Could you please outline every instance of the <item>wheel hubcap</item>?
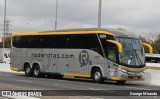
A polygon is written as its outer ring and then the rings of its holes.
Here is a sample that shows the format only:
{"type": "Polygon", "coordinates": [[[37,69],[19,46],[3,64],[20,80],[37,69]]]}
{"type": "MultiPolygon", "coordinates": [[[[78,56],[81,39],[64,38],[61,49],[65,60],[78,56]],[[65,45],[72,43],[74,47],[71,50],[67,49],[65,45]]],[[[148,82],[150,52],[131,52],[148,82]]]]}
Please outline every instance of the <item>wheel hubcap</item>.
{"type": "Polygon", "coordinates": [[[30,72],[30,68],[26,68],[26,73],[29,73],[30,72]]]}
{"type": "Polygon", "coordinates": [[[96,72],[94,76],[95,80],[99,80],[101,76],[100,72],[96,72]]]}
{"type": "Polygon", "coordinates": [[[34,73],[36,76],[39,74],[39,71],[36,69],[35,68],[34,73]]]}

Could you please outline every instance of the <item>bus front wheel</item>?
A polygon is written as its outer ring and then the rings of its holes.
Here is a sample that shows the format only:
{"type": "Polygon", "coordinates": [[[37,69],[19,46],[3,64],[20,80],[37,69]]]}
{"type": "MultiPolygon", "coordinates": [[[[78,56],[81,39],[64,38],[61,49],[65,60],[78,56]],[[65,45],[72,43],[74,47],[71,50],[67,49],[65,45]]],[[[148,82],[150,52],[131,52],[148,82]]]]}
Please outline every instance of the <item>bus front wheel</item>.
{"type": "Polygon", "coordinates": [[[93,80],[97,83],[103,83],[104,81],[102,78],[102,73],[100,69],[96,69],[94,72],[93,76],[93,80]]]}

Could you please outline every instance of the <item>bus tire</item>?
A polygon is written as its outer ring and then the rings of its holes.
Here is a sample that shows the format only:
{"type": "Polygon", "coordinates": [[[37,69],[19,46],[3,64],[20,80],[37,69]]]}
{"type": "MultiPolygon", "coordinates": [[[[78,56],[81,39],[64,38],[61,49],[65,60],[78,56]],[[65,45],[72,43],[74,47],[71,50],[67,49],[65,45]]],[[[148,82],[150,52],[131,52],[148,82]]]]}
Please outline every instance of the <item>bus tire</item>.
{"type": "Polygon", "coordinates": [[[103,83],[104,81],[102,78],[102,73],[100,69],[96,69],[93,74],[93,78],[94,82],[99,83],[103,83]]]}
{"type": "Polygon", "coordinates": [[[46,78],[53,78],[53,76],[54,75],[50,74],[45,75],[48,77],[46,78]]]}
{"type": "Polygon", "coordinates": [[[54,75],[54,78],[57,79],[62,79],[63,77],[63,75],[54,75]]]}
{"type": "Polygon", "coordinates": [[[36,77],[40,77],[41,73],[40,75],[40,67],[37,63],[33,68],[33,76],[36,77]]]}
{"type": "Polygon", "coordinates": [[[118,84],[123,84],[127,81],[123,80],[125,81],[117,81],[118,84]]]}
{"type": "Polygon", "coordinates": [[[158,60],[157,63],[160,63],[160,60],[158,60]]]}
{"type": "Polygon", "coordinates": [[[24,68],[25,74],[25,76],[30,77],[31,77],[33,73],[31,68],[29,64],[26,64],[24,68]]]}

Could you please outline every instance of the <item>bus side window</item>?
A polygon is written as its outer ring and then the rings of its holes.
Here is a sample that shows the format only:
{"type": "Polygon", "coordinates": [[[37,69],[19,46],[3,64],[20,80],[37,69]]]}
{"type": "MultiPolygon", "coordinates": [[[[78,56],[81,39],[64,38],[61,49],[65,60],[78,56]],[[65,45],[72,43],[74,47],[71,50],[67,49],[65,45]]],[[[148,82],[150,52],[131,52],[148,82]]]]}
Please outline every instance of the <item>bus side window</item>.
{"type": "Polygon", "coordinates": [[[89,49],[99,53],[99,54],[103,56],[102,50],[100,46],[100,44],[96,35],[97,34],[85,34],[87,35],[82,35],[81,38],[81,45],[80,43],[81,48],[85,49],[89,49]]]}
{"type": "Polygon", "coordinates": [[[53,44],[53,48],[66,48],[66,46],[65,45],[67,36],[65,35],[55,35],[54,38],[53,44]]]}
{"type": "Polygon", "coordinates": [[[66,39],[66,40],[65,44],[66,48],[70,48],[75,49],[79,48],[79,46],[80,36],[78,35],[72,34],[74,35],[69,35],[66,39]]]}
{"type": "Polygon", "coordinates": [[[54,36],[50,35],[42,35],[44,36],[40,36],[37,42],[38,44],[39,42],[39,46],[41,46],[43,48],[53,48],[55,46],[53,44],[54,40],[54,36]]]}

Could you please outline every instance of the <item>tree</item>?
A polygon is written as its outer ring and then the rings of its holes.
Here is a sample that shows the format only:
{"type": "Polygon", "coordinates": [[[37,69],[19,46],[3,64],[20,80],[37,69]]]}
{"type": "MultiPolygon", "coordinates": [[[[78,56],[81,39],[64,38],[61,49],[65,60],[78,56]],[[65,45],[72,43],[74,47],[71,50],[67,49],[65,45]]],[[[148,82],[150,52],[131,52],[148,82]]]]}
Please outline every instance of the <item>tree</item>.
{"type": "Polygon", "coordinates": [[[156,49],[157,53],[160,53],[160,33],[157,37],[156,41],[154,43],[154,48],[156,49]]]}
{"type": "MultiPolygon", "coordinates": [[[[5,38],[5,48],[11,48],[11,38],[9,37],[7,38],[5,38]]],[[[0,48],[4,47],[3,46],[3,42],[0,43],[0,48]]]]}
{"type": "MultiPolygon", "coordinates": [[[[140,36],[142,41],[142,42],[150,44],[153,48],[153,53],[160,53],[160,33],[148,33],[148,34],[144,36],[140,36]]],[[[145,51],[148,52],[149,51],[145,46],[145,51]]]]}
{"type": "MultiPolygon", "coordinates": [[[[141,41],[144,43],[150,44],[151,46],[151,43],[145,38],[141,36],[140,37],[141,41]]],[[[144,46],[144,49],[146,53],[149,53],[149,51],[148,47],[144,46]]]]}

